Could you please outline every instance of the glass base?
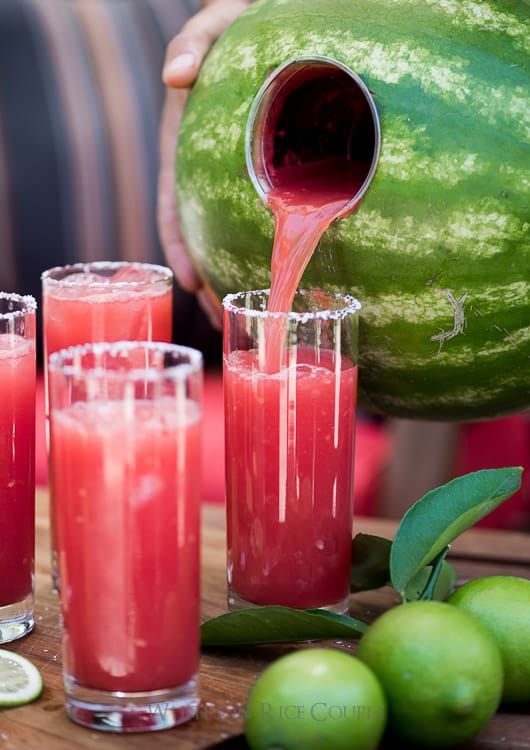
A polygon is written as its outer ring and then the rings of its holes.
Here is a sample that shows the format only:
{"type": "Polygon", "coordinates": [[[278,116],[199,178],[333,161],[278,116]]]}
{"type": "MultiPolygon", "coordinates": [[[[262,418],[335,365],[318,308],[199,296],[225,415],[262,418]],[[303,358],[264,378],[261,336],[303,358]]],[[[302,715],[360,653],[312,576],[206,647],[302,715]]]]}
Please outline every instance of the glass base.
{"type": "MultiPolygon", "coordinates": [[[[227,604],[230,611],[234,611],[251,608],[256,608],[265,605],[255,603],[244,599],[237,594],[234,590],[229,587],[228,588],[227,604]]],[[[337,602],[317,607],[311,607],[314,609],[320,609],[339,614],[349,614],[349,593],[344,598],[337,602]]],[[[272,602],[271,602],[271,604],[277,604],[272,602]]]]}
{"type": "Polygon", "coordinates": [[[4,644],[22,637],[31,631],[34,626],[34,597],[32,593],[21,601],[16,603],[0,607],[0,644],[4,644]]]}
{"type": "Polygon", "coordinates": [[[168,729],[189,721],[197,716],[200,701],[198,689],[198,675],[196,675],[182,687],[153,691],[129,693],[104,691],[83,687],[71,678],[65,677],[65,706],[68,717],[77,723],[95,730],[125,733],[130,732],[144,732],[168,729]]]}

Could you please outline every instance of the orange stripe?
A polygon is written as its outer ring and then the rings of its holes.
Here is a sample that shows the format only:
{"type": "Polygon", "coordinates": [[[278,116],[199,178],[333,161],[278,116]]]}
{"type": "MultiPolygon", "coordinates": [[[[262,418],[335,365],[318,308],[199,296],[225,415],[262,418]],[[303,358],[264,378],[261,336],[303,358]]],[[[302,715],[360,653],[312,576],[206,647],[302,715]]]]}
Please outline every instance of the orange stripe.
{"type": "Polygon", "coordinates": [[[60,104],[67,127],[68,143],[63,146],[68,149],[68,162],[73,186],[75,215],[72,219],[76,240],[76,245],[72,259],[80,261],[104,259],[106,254],[104,229],[99,198],[100,190],[98,161],[94,156],[99,148],[95,141],[93,124],[96,113],[91,112],[91,99],[88,91],[82,90],[86,83],[86,60],[79,51],[79,42],[70,8],[65,6],[58,12],[57,6],[49,0],[34,0],[34,4],[40,15],[43,29],[48,38],[48,51],[54,67],[61,100],[60,104]]]}
{"type": "Polygon", "coordinates": [[[106,113],[115,183],[115,195],[119,235],[118,256],[128,260],[145,260],[152,241],[148,231],[149,224],[148,205],[143,189],[148,182],[141,169],[141,161],[138,157],[143,146],[131,86],[124,87],[123,82],[131,81],[127,75],[126,62],[120,55],[120,42],[109,18],[100,3],[81,3],[77,6],[79,15],[83,18],[88,40],[93,52],[93,61],[100,89],[104,109],[106,113]]]}

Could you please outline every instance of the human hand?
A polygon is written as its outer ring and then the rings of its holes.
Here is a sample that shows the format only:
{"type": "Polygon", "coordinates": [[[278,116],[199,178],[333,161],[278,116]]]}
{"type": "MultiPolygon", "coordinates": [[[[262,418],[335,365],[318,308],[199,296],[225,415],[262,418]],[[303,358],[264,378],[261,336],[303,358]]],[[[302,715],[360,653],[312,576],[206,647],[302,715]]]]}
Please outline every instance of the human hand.
{"type": "Polygon", "coordinates": [[[203,8],[186,23],[168,45],[162,75],[163,81],[168,88],[162,112],[160,131],[160,166],[158,186],[158,225],[161,242],[168,262],[181,286],[186,290],[197,293],[202,305],[215,325],[220,325],[219,310],[206,291],[202,280],[194,267],[180,232],[175,197],[175,180],[174,167],[179,128],[185,101],[206,53],[221,34],[250,4],[252,0],[206,0],[203,8]]]}

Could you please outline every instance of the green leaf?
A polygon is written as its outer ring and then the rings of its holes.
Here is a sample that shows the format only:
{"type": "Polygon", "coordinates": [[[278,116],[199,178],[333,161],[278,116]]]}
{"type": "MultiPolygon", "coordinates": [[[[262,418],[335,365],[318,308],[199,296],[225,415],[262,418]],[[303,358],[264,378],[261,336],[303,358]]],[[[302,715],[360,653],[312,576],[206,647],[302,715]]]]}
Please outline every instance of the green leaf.
{"type": "Polygon", "coordinates": [[[201,644],[204,648],[215,647],[225,647],[229,648],[262,644],[329,639],[334,638],[359,638],[367,628],[366,624],[349,616],[332,613],[325,610],[313,609],[300,610],[281,606],[264,606],[226,613],[206,621],[201,625],[201,644]]]}
{"type": "Polygon", "coordinates": [[[389,583],[390,579],[389,565],[391,546],[391,541],[385,538],[364,533],[357,533],[352,542],[352,557],[350,581],[350,591],[355,592],[369,590],[381,587],[389,583]]]}
{"type": "Polygon", "coordinates": [[[444,548],[461,533],[485,516],[510,496],[520,487],[522,467],[508,467],[510,468],[480,470],[457,478],[429,492],[414,504],[403,516],[392,545],[390,559],[391,583],[404,599],[406,589],[410,582],[427,564],[432,563],[444,548]]]}

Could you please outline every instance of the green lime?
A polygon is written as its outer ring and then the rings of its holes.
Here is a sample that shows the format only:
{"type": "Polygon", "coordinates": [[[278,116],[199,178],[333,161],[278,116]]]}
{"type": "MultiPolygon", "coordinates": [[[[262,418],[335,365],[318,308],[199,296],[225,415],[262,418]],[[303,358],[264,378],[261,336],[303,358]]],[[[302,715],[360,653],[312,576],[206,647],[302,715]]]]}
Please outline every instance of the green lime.
{"type": "Polygon", "coordinates": [[[423,748],[447,748],[463,742],[474,736],[495,712],[500,702],[503,680],[502,663],[500,653],[493,639],[481,624],[468,614],[447,603],[432,601],[417,601],[398,606],[384,613],[364,633],[359,643],[358,657],[370,667],[379,679],[386,694],[388,705],[389,729],[396,737],[423,748]]]}
{"type": "Polygon", "coordinates": [[[509,702],[530,702],[530,580],[518,577],[497,575],[471,580],[456,590],[447,601],[469,613],[479,620],[493,636],[500,650],[504,669],[504,686],[502,700],[509,702]]]}
{"type": "Polygon", "coordinates": [[[16,706],[31,702],[40,696],[43,686],[42,678],[38,669],[26,658],[16,653],[0,648],[0,706],[16,706]]]}
{"type": "Polygon", "coordinates": [[[252,750],[346,750],[372,750],[378,746],[386,725],[386,702],[381,686],[371,670],[353,655],[332,648],[308,648],[292,652],[269,665],[258,678],[249,695],[245,712],[245,731],[247,742],[252,750]]]}

